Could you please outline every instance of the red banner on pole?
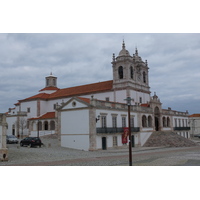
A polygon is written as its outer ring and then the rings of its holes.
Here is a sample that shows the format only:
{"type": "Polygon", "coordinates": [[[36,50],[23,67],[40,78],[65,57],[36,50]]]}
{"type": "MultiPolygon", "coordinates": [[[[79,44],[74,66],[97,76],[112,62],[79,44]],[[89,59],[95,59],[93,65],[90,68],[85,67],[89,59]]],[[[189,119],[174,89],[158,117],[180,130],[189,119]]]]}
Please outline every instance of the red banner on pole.
{"type": "Polygon", "coordinates": [[[130,128],[126,127],[124,129],[124,133],[122,135],[122,143],[124,144],[128,143],[129,129],[130,128]]]}

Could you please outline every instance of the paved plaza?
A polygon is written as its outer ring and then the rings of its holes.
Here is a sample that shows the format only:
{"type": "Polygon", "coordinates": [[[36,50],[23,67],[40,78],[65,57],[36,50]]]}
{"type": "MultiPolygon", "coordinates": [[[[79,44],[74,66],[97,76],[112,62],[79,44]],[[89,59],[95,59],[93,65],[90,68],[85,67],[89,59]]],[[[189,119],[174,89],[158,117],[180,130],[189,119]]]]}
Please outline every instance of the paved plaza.
{"type": "MultiPolygon", "coordinates": [[[[123,149],[115,149],[92,151],[83,151],[60,147],[58,139],[43,139],[44,146],[40,148],[19,147],[19,144],[8,144],[9,153],[8,158],[9,156],[9,161],[0,162],[0,166],[129,166],[129,154],[128,147],[124,147],[123,149]]],[[[148,147],[134,148],[132,150],[133,162],[133,166],[200,166],[200,146],[196,146],[192,147],[180,147],[168,148],[164,147],[152,148],[148,147]]]]}

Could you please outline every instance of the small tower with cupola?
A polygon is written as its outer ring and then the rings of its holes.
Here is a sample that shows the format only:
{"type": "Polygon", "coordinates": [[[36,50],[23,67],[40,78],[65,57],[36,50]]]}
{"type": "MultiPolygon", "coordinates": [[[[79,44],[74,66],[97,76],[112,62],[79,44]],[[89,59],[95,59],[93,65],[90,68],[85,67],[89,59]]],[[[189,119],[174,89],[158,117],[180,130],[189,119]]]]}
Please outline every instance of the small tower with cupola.
{"type": "Polygon", "coordinates": [[[52,73],[52,71],[49,76],[46,77],[46,87],[57,87],[57,77],[53,76],[52,73]]]}
{"type": "Polygon", "coordinates": [[[38,91],[41,93],[46,93],[50,94],[60,89],[58,88],[57,87],[57,77],[53,76],[52,73],[52,71],[49,76],[45,77],[45,88],[42,89],[38,91]]]}

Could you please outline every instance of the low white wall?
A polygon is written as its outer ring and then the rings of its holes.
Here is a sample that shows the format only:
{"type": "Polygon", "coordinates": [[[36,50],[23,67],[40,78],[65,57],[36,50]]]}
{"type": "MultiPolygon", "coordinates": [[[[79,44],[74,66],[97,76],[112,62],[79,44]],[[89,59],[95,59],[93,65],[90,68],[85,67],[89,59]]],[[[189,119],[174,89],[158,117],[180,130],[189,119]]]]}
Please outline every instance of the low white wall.
{"type": "MultiPolygon", "coordinates": [[[[47,135],[55,134],[55,130],[51,130],[53,131],[39,131],[39,137],[47,135]]],[[[38,135],[38,131],[31,131],[31,132],[30,136],[33,137],[37,137],[38,135]]]]}
{"type": "Polygon", "coordinates": [[[61,146],[64,147],[76,149],[88,151],[89,149],[89,135],[61,135],[61,146]]]}
{"type": "Polygon", "coordinates": [[[152,133],[153,132],[141,132],[140,134],[141,146],[143,146],[147,140],[148,140],[152,133]]]}
{"type": "Polygon", "coordinates": [[[169,127],[163,127],[162,130],[165,131],[171,131],[171,128],[169,127]]]}

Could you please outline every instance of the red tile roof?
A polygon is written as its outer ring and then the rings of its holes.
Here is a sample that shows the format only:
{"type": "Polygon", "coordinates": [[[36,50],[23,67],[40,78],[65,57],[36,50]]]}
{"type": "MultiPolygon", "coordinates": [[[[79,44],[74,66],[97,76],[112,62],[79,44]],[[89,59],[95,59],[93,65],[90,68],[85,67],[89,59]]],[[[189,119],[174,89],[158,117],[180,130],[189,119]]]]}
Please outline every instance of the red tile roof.
{"type": "Polygon", "coordinates": [[[90,99],[89,98],[77,97],[79,99],[89,104],[90,104],[90,99]]]}
{"type": "Polygon", "coordinates": [[[54,93],[52,93],[50,99],[66,97],[73,96],[79,96],[81,95],[94,93],[107,91],[112,89],[113,83],[113,81],[105,81],[107,82],[102,82],[96,83],[85,85],[73,87],[69,88],[61,89],[54,93]]]}
{"type": "Polygon", "coordinates": [[[21,100],[19,100],[19,102],[24,101],[29,101],[38,99],[42,99],[46,100],[62,98],[67,97],[78,96],[82,95],[91,94],[95,93],[108,91],[112,90],[113,86],[113,82],[112,80],[110,81],[100,82],[86,85],[78,86],[69,88],[59,89],[55,92],[51,93],[52,94],[41,93],[25,99],[21,100]]]}
{"type": "Polygon", "coordinates": [[[141,104],[142,107],[150,107],[150,105],[148,104],[141,104]]]}
{"type": "Polygon", "coordinates": [[[39,92],[47,90],[59,90],[59,88],[55,87],[46,87],[40,90],[39,91],[39,92]]]}
{"type": "Polygon", "coordinates": [[[200,114],[193,114],[188,117],[200,117],[200,114]]]}
{"type": "Polygon", "coordinates": [[[29,120],[33,120],[42,119],[50,119],[55,118],[55,112],[48,112],[43,115],[39,117],[34,118],[30,118],[29,120]]]}
{"type": "Polygon", "coordinates": [[[39,94],[33,96],[22,100],[19,100],[19,102],[32,100],[43,99],[45,100],[49,98],[50,94],[43,93],[39,93],[39,94]]]}

